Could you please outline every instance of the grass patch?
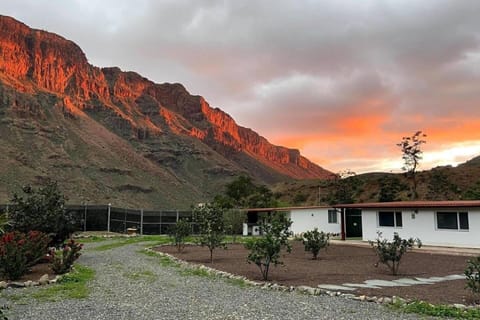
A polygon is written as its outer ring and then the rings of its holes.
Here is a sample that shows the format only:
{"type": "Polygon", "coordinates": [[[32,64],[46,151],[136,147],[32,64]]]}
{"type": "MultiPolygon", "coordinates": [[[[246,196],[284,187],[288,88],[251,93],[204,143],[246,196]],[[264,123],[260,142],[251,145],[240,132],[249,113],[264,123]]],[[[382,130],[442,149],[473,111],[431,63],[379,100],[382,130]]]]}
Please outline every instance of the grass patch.
{"type": "Polygon", "coordinates": [[[147,271],[135,272],[129,273],[125,273],[124,276],[132,280],[144,280],[142,279],[148,280],[152,280],[156,278],[156,275],[151,271],[145,270],[147,271]]]}
{"type": "Polygon", "coordinates": [[[480,309],[465,309],[457,308],[452,306],[444,305],[435,305],[425,302],[419,301],[415,301],[407,304],[396,303],[391,305],[393,309],[399,310],[408,313],[413,313],[426,315],[440,317],[445,317],[461,319],[480,319],[480,309]]]}
{"type": "Polygon", "coordinates": [[[114,239],[120,239],[120,237],[111,237],[111,238],[96,236],[91,236],[93,237],[83,238],[75,238],[75,242],[76,241],[80,243],[96,243],[114,239]]]}
{"type": "Polygon", "coordinates": [[[238,287],[243,288],[247,287],[247,282],[246,284],[245,280],[236,278],[228,278],[224,281],[230,284],[238,287]]]}
{"type": "Polygon", "coordinates": [[[116,241],[103,245],[93,248],[90,250],[99,251],[105,251],[132,244],[148,242],[155,242],[155,245],[165,244],[170,242],[170,240],[167,236],[161,235],[150,235],[148,236],[142,236],[127,238],[115,238],[116,241]]]}
{"type": "Polygon", "coordinates": [[[57,284],[51,285],[45,288],[43,288],[32,294],[32,297],[39,301],[45,302],[46,301],[57,301],[65,299],[82,299],[88,297],[89,293],[89,289],[87,287],[87,282],[93,279],[95,274],[94,270],[84,266],[76,264],[74,270],[59,280],[57,284]]]}
{"type": "Polygon", "coordinates": [[[138,252],[146,255],[152,257],[157,258],[159,261],[161,266],[166,267],[178,267],[181,265],[180,264],[169,257],[164,255],[161,255],[151,251],[143,250],[139,250],[138,252]]]}

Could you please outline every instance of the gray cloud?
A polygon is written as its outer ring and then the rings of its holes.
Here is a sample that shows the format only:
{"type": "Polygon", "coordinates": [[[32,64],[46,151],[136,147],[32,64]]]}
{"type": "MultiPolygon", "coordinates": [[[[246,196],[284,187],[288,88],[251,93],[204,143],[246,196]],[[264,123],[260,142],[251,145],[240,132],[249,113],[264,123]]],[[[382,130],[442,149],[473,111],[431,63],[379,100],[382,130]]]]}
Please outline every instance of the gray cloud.
{"type": "MultiPolygon", "coordinates": [[[[345,135],[349,131],[338,125],[341,120],[347,118],[381,116],[373,125],[387,136],[381,145],[395,143],[389,140],[415,130],[445,123],[445,118],[453,122],[480,116],[480,18],[480,2],[467,0],[391,1],[235,1],[141,0],[133,2],[128,0],[88,1],[18,0],[0,3],[0,12],[11,15],[33,27],[58,33],[78,43],[93,64],[101,66],[118,66],[126,70],[133,70],[157,82],[182,82],[192,93],[203,95],[214,106],[219,106],[233,116],[241,125],[252,127],[263,135],[279,141],[286,137],[345,135]]],[[[320,149],[315,157],[321,158],[326,155],[320,149]]],[[[349,145],[343,146],[347,158],[349,145]]]]}

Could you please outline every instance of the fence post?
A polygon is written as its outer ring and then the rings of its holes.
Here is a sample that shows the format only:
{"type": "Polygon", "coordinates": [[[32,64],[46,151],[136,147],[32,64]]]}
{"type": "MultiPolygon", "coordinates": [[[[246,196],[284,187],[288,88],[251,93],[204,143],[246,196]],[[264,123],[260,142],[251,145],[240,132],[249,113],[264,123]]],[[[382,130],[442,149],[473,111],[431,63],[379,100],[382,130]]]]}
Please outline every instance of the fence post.
{"type": "Polygon", "coordinates": [[[176,210],[176,223],[178,223],[179,219],[179,212],[180,211],[176,210]]]}
{"type": "Polygon", "coordinates": [[[126,224],[127,226],[127,208],[125,208],[124,215],[124,233],[125,233],[127,232],[126,228],[127,230],[126,224]]]}
{"type": "Polygon", "coordinates": [[[143,235],[143,207],[140,211],[140,235],[143,235]]]}
{"type": "Polygon", "coordinates": [[[84,232],[88,231],[87,230],[87,202],[85,202],[84,205],[85,205],[84,212],[84,232]]]}
{"type": "Polygon", "coordinates": [[[108,204],[107,219],[107,232],[110,232],[110,224],[111,208],[111,203],[108,204]]]}

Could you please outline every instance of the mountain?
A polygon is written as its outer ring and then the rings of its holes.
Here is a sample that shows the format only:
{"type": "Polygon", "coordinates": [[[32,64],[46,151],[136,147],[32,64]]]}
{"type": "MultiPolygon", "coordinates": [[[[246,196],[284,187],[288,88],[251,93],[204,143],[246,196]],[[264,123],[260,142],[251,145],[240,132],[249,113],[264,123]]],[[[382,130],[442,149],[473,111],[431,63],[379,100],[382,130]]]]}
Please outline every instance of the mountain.
{"type": "MultiPolygon", "coordinates": [[[[440,166],[427,170],[417,172],[418,188],[417,186],[418,200],[480,200],[480,155],[456,167],[448,166],[440,166]]],[[[390,173],[375,172],[362,174],[347,179],[344,185],[356,187],[349,189],[352,193],[354,202],[372,202],[392,200],[404,201],[410,199],[410,182],[403,173],[394,174],[390,173]]],[[[329,204],[331,195],[336,191],[335,180],[313,180],[280,182],[274,185],[273,189],[278,199],[283,203],[290,205],[308,205],[329,204]]]]}
{"type": "Polygon", "coordinates": [[[273,145],[253,130],[237,125],[233,118],[218,108],[212,108],[203,97],[190,94],[181,84],[155,83],[134,72],[124,72],[117,68],[100,68],[91,65],[82,51],[75,43],[53,33],[32,29],[10,17],[0,16],[0,159],[0,202],[4,202],[24,183],[41,184],[45,179],[53,178],[58,181],[72,202],[111,202],[117,205],[172,208],[185,208],[196,202],[207,201],[237,175],[245,173],[266,184],[295,179],[326,179],[332,177],[332,173],[309,161],[297,150],[273,145]]]}

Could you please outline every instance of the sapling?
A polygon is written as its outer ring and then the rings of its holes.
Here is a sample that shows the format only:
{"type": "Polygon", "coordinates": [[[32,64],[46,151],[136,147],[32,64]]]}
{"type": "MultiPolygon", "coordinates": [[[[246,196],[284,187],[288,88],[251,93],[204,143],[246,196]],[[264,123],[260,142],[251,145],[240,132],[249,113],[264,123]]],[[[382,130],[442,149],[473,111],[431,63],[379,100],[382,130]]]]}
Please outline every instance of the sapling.
{"type": "Polygon", "coordinates": [[[291,252],[291,247],[288,241],[288,237],[292,234],[289,228],[293,222],[282,214],[276,214],[274,217],[266,221],[263,221],[260,227],[262,236],[257,238],[251,239],[245,243],[245,246],[250,252],[247,257],[247,262],[256,264],[259,267],[264,281],[268,280],[268,276],[271,264],[284,264],[280,259],[280,253],[282,248],[285,248],[287,252],[291,252]]]}
{"type": "Polygon", "coordinates": [[[314,230],[304,232],[302,241],[304,245],[306,251],[311,252],[313,256],[313,260],[316,260],[321,249],[328,247],[329,243],[329,239],[330,235],[328,233],[320,232],[319,233],[318,228],[314,228],[314,230]]]}
{"type": "Polygon", "coordinates": [[[369,241],[370,244],[374,249],[379,259],[379,261],[374,265],[377,267],[379,263],[385,264],[391,271],[393,275],[397,275],[400,263],[402,257],[408,250],[413,249],[416,243],[419,249],[422,244],[419,238],[415,238],[403,239],[396,233],[395,233],[392,241],[382,238],[382,232],[377,232],[378,236],[375,241],[369,241]]]}
{"type": "Polygon", "coordinates": [[[177,252],[181,252],[184,251],[186,238],[191,234],[191,224],[186,220],[179,220],[172,228],[170,231],[170,237],[177,248],[177,252]]]}

